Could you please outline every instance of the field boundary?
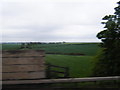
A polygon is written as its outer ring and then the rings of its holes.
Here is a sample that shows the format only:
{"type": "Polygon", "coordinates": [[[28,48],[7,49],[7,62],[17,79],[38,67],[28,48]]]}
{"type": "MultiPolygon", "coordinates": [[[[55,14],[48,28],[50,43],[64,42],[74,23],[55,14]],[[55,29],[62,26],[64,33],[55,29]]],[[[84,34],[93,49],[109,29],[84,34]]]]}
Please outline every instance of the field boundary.
{"type": "Polygon", "coordinates": [[[50,52],[52,53],[46,53],[46,54],[59,55],[67,55],[80,56],[85,56],[85,54],[81,53],[54,53],[50,52]]]}

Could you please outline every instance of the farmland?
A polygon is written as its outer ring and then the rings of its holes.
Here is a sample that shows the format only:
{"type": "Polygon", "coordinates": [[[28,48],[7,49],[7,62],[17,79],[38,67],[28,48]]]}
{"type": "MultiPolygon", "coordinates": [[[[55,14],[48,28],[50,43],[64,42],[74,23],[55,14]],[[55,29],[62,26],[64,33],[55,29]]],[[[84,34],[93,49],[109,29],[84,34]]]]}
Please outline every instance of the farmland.
{"type": "MultiPolygon", "coordinates": [[[[75,53],[85,54],[83,55],[91,56],[95,55],[98,50],[99,50],[98,43],[85,43],[77,44],[79,43],[75,44],[74,43],[72,44],[40,44],[30,45],[31,49],[38,50],[42,50],[40,49],[45,50],[46,53],[48,54],[52,53],[50,54],[58,54],[56,53],[60,54],[75,53]]],[[[19,50],[21,46],[21,44],[3,44],[2,46],[2,50],[19,50]]]]}
{"type": "MultiPolygon", "coordinates": [[[[51,44],[36,44],[30,45],[30,49],[39,50],[45,50],[46,54],[46,55],[45,59],[46,63],[50,63],[54,65],[69,67],[70,71],[70,77],[87,77],[91,75],[93,66],[94,66],[94,57],[100,49],[98,45],[100,44],[96,43],[63,43],[53,44],[49,43],[51,44]]],[[[17,43],[13,44],[15,43],[9,44],[8,42],[7,44],[3,44],[2,46],[2,50],[19,50],[21,46],[21,44],[17,43]]]]}

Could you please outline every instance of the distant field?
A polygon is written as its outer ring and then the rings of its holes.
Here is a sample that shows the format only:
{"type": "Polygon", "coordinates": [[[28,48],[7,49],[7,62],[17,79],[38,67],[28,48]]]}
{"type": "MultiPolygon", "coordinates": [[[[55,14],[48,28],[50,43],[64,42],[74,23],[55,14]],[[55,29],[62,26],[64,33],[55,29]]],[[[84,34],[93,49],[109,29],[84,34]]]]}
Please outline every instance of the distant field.
{"type": "Polygon", "coordinates": [[[12,44],[6,43],[8,44],[2,44],[2,50],[19,50],[19,49],[21,45],[22,44],[12,44]]]}
{"type": "MultiPolygon", "coordinates": [[[[30,47],[33,49],[38,50],[42,50],[40,49],[45,50],[46,53],[62,53],[60,54],[65,53],[79,53],[91,56],[95,55],[100,48],[98,47],[98,43],[81,43],[83,44],[76,43],[74,44],[72,43],[73,44],[69,43],[65,44],[67,43],[63,44],[41,44],[31,45],[30,47]]],[[[20,49],[20,46],[22,45],[18,44],[3,44],[2,46],[2,50],[16,50],[20,49]]]]}

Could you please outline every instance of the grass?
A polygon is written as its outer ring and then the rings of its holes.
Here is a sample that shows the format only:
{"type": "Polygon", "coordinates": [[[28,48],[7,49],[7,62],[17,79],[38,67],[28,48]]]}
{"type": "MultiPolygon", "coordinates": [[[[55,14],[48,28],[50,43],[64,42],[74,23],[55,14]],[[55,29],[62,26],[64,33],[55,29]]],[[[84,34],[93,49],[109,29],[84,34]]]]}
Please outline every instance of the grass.
{"type": "Polygon", "coordinates": [[[63,53],[63,52],[66,53],[79,53],[92,56],[93,55],[95,55],[98,49],[99,49],[97,45],[96,44],[86,45],[88,44],[84,45],[73,45],[75,44],[69,45],[71,44],[65,45],[65,44],[60,46],[54,47],[45,48],[46,51],[50,53],[50,52],[63,53]]]}
{"type": "Polygon", "coordinates": [[[113,82],[115,81],[100,81],[96,82],[88,82],[74,83],[64,83],[56,84],[52,84],[51,87],[62,87],[63,90],[63,88],[68,90],[81,89],[92,89],[96,90],[101,89],[105,89],[110,90],[108,89],[113,90],[117,90],[115,89],[119,90],[120,88],[119,84],[120,84],[119,82],[115,83],[113,82]]]}
{"type": "Polygon", "coordinates": [[[62,66],[69,67],[70,71],[70,77],[86,77],[91,75],[92,74],[92,70],[93,66],[92,59],[94,57],[90,56],[76,56],[62,55],[46,55],[46,58],[45,59],[47,63],[50,63],[54,65],[62,66]]]}
{"type": "Polygon", "coordinates": [[[5,50],[18,50],[19,49],[21,44],[2,44],[2,48],[0,49],[5,50]]]}

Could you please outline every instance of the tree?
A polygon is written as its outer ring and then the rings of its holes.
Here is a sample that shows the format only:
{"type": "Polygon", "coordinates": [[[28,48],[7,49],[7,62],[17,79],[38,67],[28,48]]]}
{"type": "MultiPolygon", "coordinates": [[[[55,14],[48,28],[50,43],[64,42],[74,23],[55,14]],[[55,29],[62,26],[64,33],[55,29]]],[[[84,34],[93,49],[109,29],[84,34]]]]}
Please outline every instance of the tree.
{"type": "Polygon", "coordinates": [[[115,12],[114,15],[107,15],[102,19],[106,21],[101,23],[104,24],[106,29],[102,31],[97,34],[98,39],[101,39],[102,42],[100,46],[102,47],[102,51],[101,52],[98,56],[97,59],[98,59],[94,68],[94,70],[93,74],[96,76],[109,76],[120,75],[120,1],[116,4],[118,4],[118,7],[115,8],[115,12]]]}

